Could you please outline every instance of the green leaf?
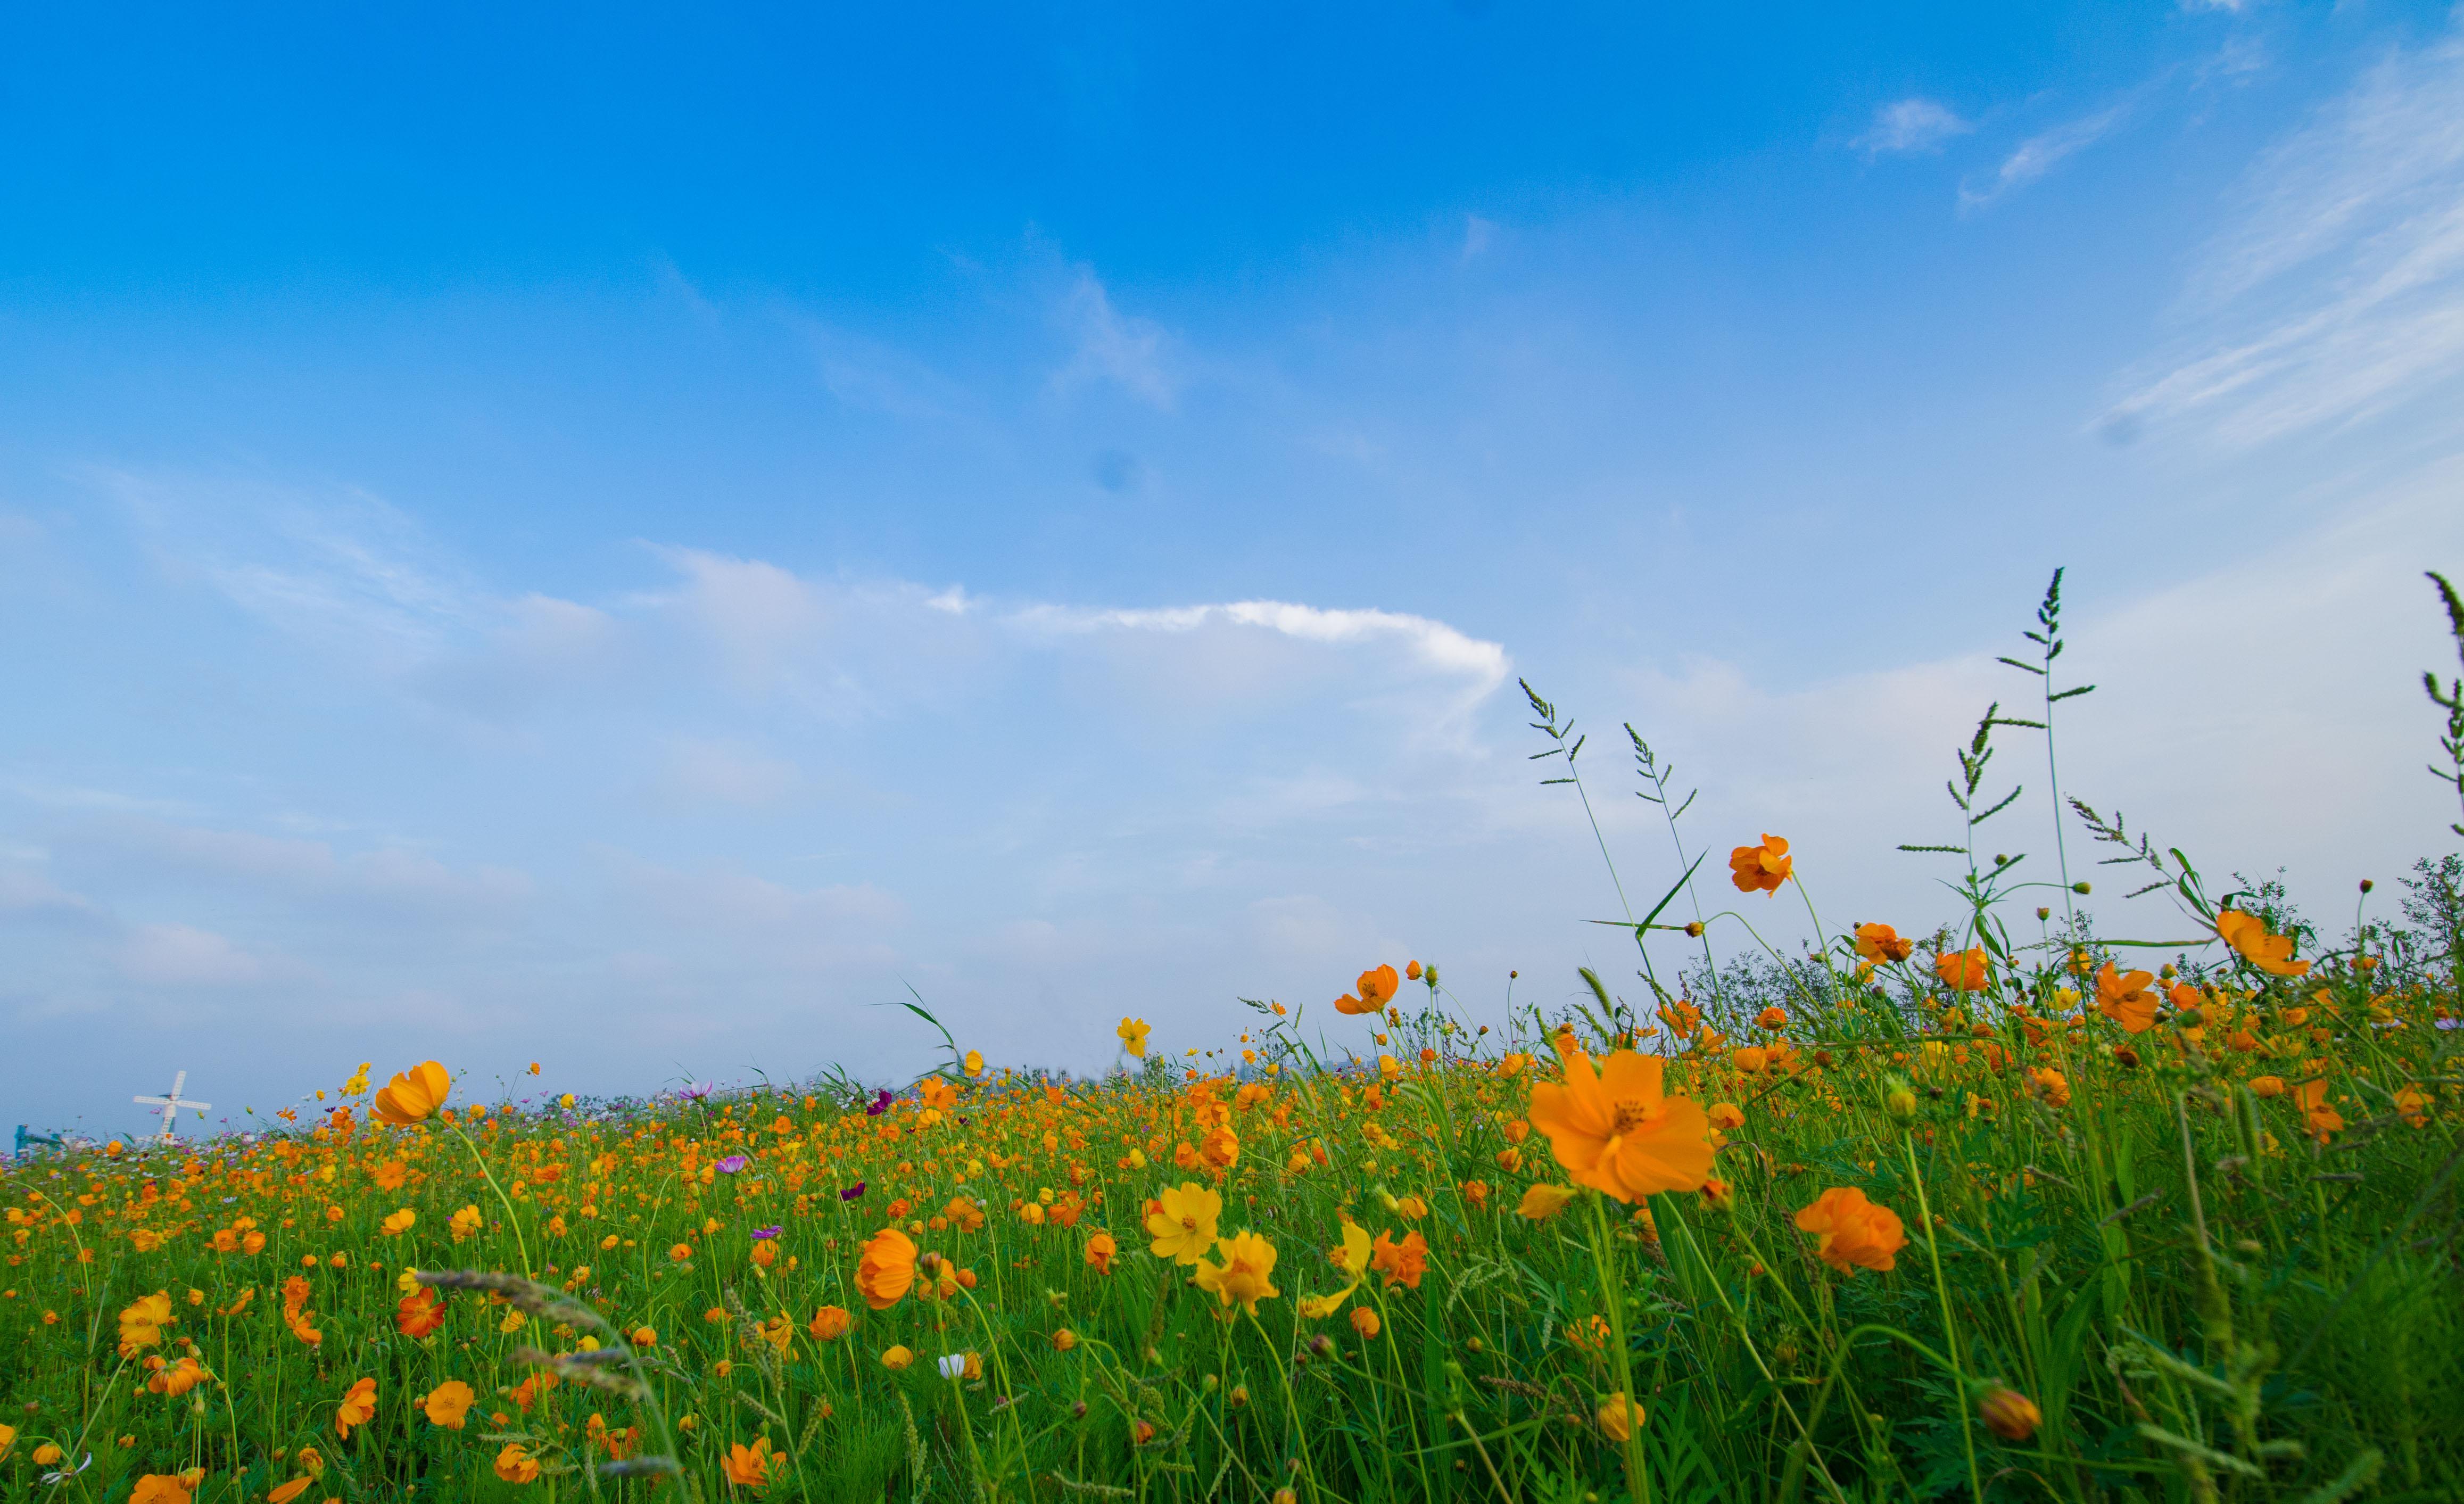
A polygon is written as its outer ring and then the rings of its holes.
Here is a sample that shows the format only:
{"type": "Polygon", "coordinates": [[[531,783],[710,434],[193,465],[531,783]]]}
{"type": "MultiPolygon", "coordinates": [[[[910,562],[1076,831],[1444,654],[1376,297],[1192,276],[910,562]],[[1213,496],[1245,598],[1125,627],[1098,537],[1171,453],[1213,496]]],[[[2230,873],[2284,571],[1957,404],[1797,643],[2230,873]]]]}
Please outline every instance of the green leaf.
{"type": "Polygon", "coordinates": [[[1698,855],[1677,882],[1668,892],[1649,912],[1640,922],[1640,926],[1649,926],[1685,887],[1707,855],[1706,852],[1698,855]]]}

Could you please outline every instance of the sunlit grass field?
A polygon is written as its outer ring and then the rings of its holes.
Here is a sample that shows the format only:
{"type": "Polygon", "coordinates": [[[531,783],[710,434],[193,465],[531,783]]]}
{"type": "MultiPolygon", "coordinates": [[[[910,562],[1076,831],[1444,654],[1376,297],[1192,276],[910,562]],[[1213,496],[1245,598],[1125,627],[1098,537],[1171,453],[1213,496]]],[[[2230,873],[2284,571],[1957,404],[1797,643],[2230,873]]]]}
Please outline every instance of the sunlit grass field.
{"type": "MultiPolygon", "coordinates": [[[[490,1059],[346,1067],[275,1130],[241,1139],[38,1151],[10,1168],[0,1335],[0,1489],[8,1498],[175,1501],[534,1497],[1137,1500],[2405,1499],[2464,1499],[2464,1280],[2458,1271],[2464,861],[2445,856],[2321,924],[2084,805],[2069,806],[2071,851],[1995,852],[2007,758],[2042,770],[2035,829],[2057,788],[2058,576],[2023,653],[2028,706],[1988,712],[1953,769],[1968,843],[1874,858],[1941,864],[1956,911],[1824,927],[1815,900],[1854,894],[1856,874],[1801,871],[1778,834],[1725,832],[1699,849],[1666,763],[1631,730],[1618,742],[1668,826],[1659,879],[1615,864],[1602,879],[1637,946],[1630,976],[1564,972],[1578,1003],[1551,1014],[1421,959],[1374,957],[1306,1002],[1229,1002],[1203,1036],[1173,1039],[1124,1017],[1118,1069],[1093,1080],[1004,1071],[918,1006],[912,1023],[947,1059],[913,1083],[847,1080],[523,1106],[491,1081],[539,1068],[490,1059]],[[1826,934],[1804,953],[1761,940],[1826,934]]],[[[1566,785],[1572,843],[1601,778],[1584,736],[1533,694],[1538,767],[1566,785]]],[[[2449,758],[2464,773],[2464,710],[2436,679],[2449,758]]]]}

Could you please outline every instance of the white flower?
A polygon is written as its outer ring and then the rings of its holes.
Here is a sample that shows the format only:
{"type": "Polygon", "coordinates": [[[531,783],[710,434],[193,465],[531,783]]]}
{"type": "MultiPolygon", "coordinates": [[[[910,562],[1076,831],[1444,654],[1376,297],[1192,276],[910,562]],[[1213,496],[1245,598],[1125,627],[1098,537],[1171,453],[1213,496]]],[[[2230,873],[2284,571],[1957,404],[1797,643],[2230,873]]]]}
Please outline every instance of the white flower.
{"type": "Polygon", "coordinates": [[[957,1380],[964,1374],[966,1363],[965,1356],[961,1354],[942,1356],[937,1360],[937,1367],[941,1377],[947,1380],[957,1380]]]}

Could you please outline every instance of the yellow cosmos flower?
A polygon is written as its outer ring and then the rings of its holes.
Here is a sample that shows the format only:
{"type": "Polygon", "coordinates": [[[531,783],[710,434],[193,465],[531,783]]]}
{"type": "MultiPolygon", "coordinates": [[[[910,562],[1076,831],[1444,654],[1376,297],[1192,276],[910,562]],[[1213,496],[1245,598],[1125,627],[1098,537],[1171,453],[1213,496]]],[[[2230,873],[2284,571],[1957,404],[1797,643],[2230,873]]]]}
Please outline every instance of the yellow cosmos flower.
{"type": "Polygon", "coordinates": [[[1241,1304],[1245,1312],[1254,1316],[1259,1299],[1276,1297],[1280,1293],[1269,1281],[1278,1254],[1273,1245],[1262,1236],[1244,1231],[1216,1244],[1221,1264],[1198,1259],[1193,1283],[1216,1294],[1222,1305],[1241,1304]]]}
{"type": "Polygon", "coordinates": [[[1221,1194],[1187,1181],[1178,1187],[1164,1189],[1152,1205],[1144,1223],[1151,1238],[1151,1251],[1157,1257],[1169,1258],[1180,1265],[1195,1265],[1216,1239],[1221,1205],[1221,1194]]]}

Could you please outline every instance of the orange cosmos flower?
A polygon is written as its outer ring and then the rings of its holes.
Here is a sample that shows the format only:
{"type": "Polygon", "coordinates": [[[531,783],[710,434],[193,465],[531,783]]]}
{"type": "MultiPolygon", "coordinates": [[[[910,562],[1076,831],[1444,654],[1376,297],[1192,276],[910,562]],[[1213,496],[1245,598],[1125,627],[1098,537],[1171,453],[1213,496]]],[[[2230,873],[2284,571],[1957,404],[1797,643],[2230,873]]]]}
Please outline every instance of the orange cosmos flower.
{"type": "Polygon", "coordinates": [[[1570,1201],[1574,1201],[1574,1189],[1570,1186],[1550,1186],[1547,1181],[1536,1181],[1523,1190],[1523,1204],[1515,1206],[1515,1215],[1534,1223],[1543,1223],[1566,1208],[1570,1201]]]}
{"type": "Polygon", "coordinates": [[[2290,959],[2296,942],[2294,937],[2269,934],[2264,921],[2257,917],[2227,909],[2218,912],[2214,926],[2220,938],[2248,962],[2272,975],[2297,977],[2306,975],[2311,963],[2290,959]]]}
{"type": "Polygon", "coordinates": [[[336,1417],[337,1433],[346,1441],[352,1427],[365,1424],[372,1419],[376,1408],[376,1385],[373,1379],[362,1378],[353,1384],[339,1405],[336,1417]]]}
{"type": "Polygon", "coordinates": [[[445,1321],[445,1307],[430,1289],[423,1287],[399,1300],[396,1317],[397,1329],[403,1336],[415,1338],[426,1337],[439,1329],[445,1321]]]}
{"type": "Polygon", "coordinates": [[[1399,980],[1394,967],[1386,963],[1359,974],[1355,984],[1362,1006],[1362,1011],[1381,1011],[1398,991],[1399,980]]]}
{"type": "Polygon", "coordinates": [[[1410,960],[1405,969],[1405,976],[1408,980],[1417,981],[1420,980],[1422,975],[1421,963],[1416,960],[1410,960]]]}
{"type": "Polygon", "coordinates": [[[1564,1082],[1538,1082],[1531,1089],[1529,1117],[1550,1139],[1554,1155],[1575,1180],[1627,1203],[1661,1190],[1696,1190],[1709,1172],[1714,1153],[1708,1140],[1709,1125],[1702,1108],[1689,1098],[1665,1096],[1662,1090],[1663,1059],[1625,1051],[1615,1051],[1595,1069],[1586,1052],[1576,1048],[1566,1052],[1564,1082]]]}
{"type": "Polygon", "coordinates": [[[1786,1027],[1789,1016],[1784,1008],[1774,1006],[1764,1008],[1757,1016],[1756,1021],[1757,1026],[1767,1030],[1776,1030],[1786,1027]]]}
{"type": "Polygon", "coordinates": [[[2304,1128],[2320,1142],[2325,1142],[2346,1125],[2345,1118],[2326,1101],[2328,1084],[2323,1078],[2301,1083],[2292,1093],[2296,1103],[2302,1111],[2304,1128]]]}
{"type": "Polygon", "coordinates": [[[1944,984],[1956,991],[1975,991],[1984,989],[1991,981],[1988,954],[1981,948],[1971,948],[1962,952],[1944,952],[1937,957],[1935,968],[1944,984]]]}
{"type": "Polygon", "coordinates": [[[397,1073],[374,1095],[373,1108],[379,1118],[389,1123],[405,1126],[424,1119],[443,1105],[451,1090],[451,1075],[439,1062],[430,1060],[414,1067],[410,1072],[397,1073]]]}
{"type": "Polygon", "coordinates": [[[1792,875],[1793,864],[1787,840],[1765,833],[1759,846],[1743,846],[1733,849],[1730,859],[1732,881],[1738,890],[1745,893],[1760,891],[1772,895],[1792,875]]]}
{"type": "Polygon", "coordinates": [[[541,1471],[540,1466],[520,1443],[510,1443],[501,1449],[494,1463],[494,1471],[501,1480],[518,1485],[526,1485],[537,1480],[541,1471]]]}
{"type": "Polygon", "coordinates": [[[1746,1119],[1742,1110],[1734,1104],[1723,1102],[1715,1104],[1709,1111],[1708,1119],[1715,1128],[1724,1131],[1740,1127],[1746,1119]]]}
{"type": "Polygon", "coordinates": [[[1906,961],[1913,953],[1915,941],[1899,938],[1893,926],[1882,923],[1865,923],[1856,926],[1857,953],[1865,960],[1879,962],[1906,961]]]}
{"type": "Polygon", "coordinates": [[[423,1400],[422,1408],[428,1419],[435,1426],[457,1430],[464,1429],[466,1415],[475,1402],[476,1396],[471,1386],[459,1380],[450,1380],[440,1384],[423,1400]]]}
{"type": "Polygon", "coordinates": [[[1423,1237],[1418,1230],[1410,1232],[1400,1244],[1394,1242],[1390,1233],[1380,1232],[1374,1243],[1370,1260],[1371,1270],[1384,1273],[1386,1289],[1399,1283],[1416,1290],[1426,1269],[1428,1249],[1423,1237]]]}
{"type": "Polygon", "coordinates": [[[2156,999],[2146,988],[2156,980],[2151,973],[2142,970],[2120,973],[2112,962],[2106,962],[2096,976],[2097,1006],[2099,1012],[2132,1034],[2145,1032],[2153,1027],[2156,999]]]}
{"type": "Polygon", "coordinates": [[[159,1344],[163,1339],[162,1327],[171,1320],[171,1303],[166,1290],[141,1297],[120,1313],[120,1353],[122,1358],[130,1358],[145,1347],[159,1344]]]}
{"type": "Polygon", "coordinates": [[[1887,1208],[1869,1202],[1860,1189],[1834,1186],[1794,1216],[1798,1229],[1818,1234],[1817,1256],[1841,1273],[1851,1275],[1859,1266],[1886,1272],[1894,1268],[1896,1252],[1907,1244],[1901,1219],[1887,1208]]]}
{"type": "Polygon", "coordinates": [[[858,1288],[873,1310],[884,1310],[895,1305],[909,1292],[914,1281],[917,1251],[911,1238],[894,1228],[885,1228],[875,1234],[863,1248],[856,1278],[858,1288]]]}
{"type": "Polygon", "coordinates": [[[1085,1251],[1085,1261],[1099,1273],[1109,1275],[1112,1271],[1112,1262],[1117,1252],[1118,1243],[1109,1231],[1098,1230],[1089,1238],[1085,1251]]]}
{"type": "Polygon", "coordinates": [[[851,1316],[844,1309],[833,1304],[820,1309],[809,1324],[807,1330],[818,1340],[834,1340],[844,1336],[851,1327],[851,1316]]]}
{"type": "Polygon", "coordinates": [[[150,1392],[173,1398],[179,1397],[210,1379],[211,1375],[191,1357],[183,1356],[176,1364],[160,1369],[147,1379],[146,1387],[150,1392]]]}
{"type": "Polygon", "coordinates": [[[192,1495],[184,1474],[157,1474],[147,1473],[139,1479],[129,1498],[129,1504],[187,1504],[192,1495]]]}
{"type": "Polygon", "coordinates": [[[759,1437],[751,1449],[738,1444],[732,1446],[723,1462],[724,1472],[730,1482],[758,1492],[766,1489],[770,1482],[771,1444],[767,1437],[759,1437]]]}
{"type": "Polygon", "coordinates": [[[2407,1084],[2393,1094],[2392,1104],[2397,1112],[2409,1126],[2418,1129],[2427,1126],[2431,1097],[2417,1087],[2407,1084]]]}

